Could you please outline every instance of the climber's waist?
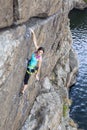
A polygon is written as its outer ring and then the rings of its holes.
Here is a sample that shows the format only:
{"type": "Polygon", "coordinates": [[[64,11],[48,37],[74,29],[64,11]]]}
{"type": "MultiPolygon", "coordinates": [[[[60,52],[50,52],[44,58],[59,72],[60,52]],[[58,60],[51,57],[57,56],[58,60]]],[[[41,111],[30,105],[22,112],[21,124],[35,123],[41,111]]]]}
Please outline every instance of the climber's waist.
{"type": "Polygon", "coordinates": [[[27,73],[30,74],[34,73],[35,72],[39,69],[38,68],[36,65],[34,68],[29,68],[28,66],[27,70],[27,73]]]}

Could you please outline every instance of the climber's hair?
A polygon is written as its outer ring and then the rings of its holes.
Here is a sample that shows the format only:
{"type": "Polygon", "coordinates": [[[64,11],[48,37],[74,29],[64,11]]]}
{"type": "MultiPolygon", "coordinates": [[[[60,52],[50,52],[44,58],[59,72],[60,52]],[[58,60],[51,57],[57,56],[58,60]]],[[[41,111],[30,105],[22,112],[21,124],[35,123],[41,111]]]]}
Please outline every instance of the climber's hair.
{"type": "Polygon", "coordinates": [[[39,47],[37,51],[37,52],[41,50],[42,50],[44,54],[45,50],[43,47],[39,47]]]}

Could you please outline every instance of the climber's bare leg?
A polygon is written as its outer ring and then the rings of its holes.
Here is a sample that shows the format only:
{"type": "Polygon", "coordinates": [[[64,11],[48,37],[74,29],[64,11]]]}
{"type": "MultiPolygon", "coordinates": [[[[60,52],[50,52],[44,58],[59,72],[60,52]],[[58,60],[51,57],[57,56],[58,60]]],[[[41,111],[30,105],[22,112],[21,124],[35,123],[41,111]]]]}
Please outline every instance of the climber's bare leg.
{"type": "Polygon", "coordinates": [[[25,84],[22,89],[21,92],[23,95],[28,86],[28,84],[25,84]]]}

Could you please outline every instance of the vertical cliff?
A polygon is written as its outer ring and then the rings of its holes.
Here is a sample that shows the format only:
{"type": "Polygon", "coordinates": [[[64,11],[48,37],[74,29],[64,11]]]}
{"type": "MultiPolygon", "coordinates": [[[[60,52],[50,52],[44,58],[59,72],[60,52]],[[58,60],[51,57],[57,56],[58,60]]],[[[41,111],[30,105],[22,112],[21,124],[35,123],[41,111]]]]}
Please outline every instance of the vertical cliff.
{"type": "Polygon", "coordinates": [[[2,0],[0,5],[1,9],[0,22],[0,64],[0,119],[0,130],[18,130],[22,128],[22,130],[66,130],[67,128],[71,130],[76,130],[70,126],[71,122],[68,115],[69,110],[68,109],[69,102],[68,99],[68,91],[67,87],[71,85],[75,82],[75,79],[78,67],[78,62],[75,53],[72,48],[72,38],[69,26],[68,12],[74,7],[79,8],[83,8],[87,6],[83,0],[77,1],[79,0],[74,0],[70,1],[66,0],[44,0],[42,1],[38,0],[32,1],[28,0],[22,1],[24,0],[14,0],[12,1],[2,0]],[[26,58],[31,56],[31,54],[35,49],[32,39],[32,35],[29,29],[30,27],[34,30],[39,46],[45,47],[45,53],[43,57],[43,60],[41,72],[41,77],[39,83],[35,79],[35,75],[32,75],[29,81],[29,86],[25,94],[21,97],[19,97],[19,93],[21,88],[23,84],[23,80],[26,69],[25,64],[26,58]],[[25,125],[22,127],[22,126],[26,119],[25,125]],[[30,117],[27,119],[28,115],[30,117]]]}

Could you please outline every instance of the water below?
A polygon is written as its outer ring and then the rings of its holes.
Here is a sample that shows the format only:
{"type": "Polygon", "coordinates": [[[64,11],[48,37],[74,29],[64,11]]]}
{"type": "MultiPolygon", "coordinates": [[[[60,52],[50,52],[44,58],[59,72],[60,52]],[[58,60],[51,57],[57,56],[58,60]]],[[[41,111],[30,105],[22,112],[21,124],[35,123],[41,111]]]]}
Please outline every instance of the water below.
{"type": "Polygon", "coordinates": [[[69,16],[71,23],[71,28],[73,39],[73,47],[76,51],[78,55],[79,63],[79,70],[77,78],[77,82],[76,83],[70,90],[70,98],[71,98],[73,102],[70,109],[70,116],[78,125],[78,127],[84,130],[87,130],[87,9],[83,10],[85,11],[75,10],[71,11],[69,15],[69,16]]]}

